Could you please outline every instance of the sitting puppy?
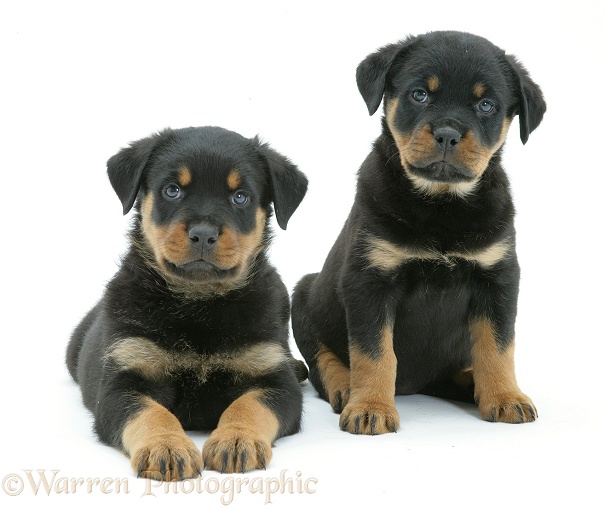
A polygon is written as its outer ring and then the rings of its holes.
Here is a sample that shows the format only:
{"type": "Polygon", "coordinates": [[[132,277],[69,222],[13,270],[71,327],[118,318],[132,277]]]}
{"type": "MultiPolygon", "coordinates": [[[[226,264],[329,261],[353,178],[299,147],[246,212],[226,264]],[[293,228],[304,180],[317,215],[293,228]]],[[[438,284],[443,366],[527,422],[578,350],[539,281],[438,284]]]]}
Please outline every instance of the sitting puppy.
{"type": "Polygon", "coordinates": [[[356,196],[352,210],[320,273],[306,275],[296,286],[292,300],[292,323],[295,340],[310,368],[310,379],[317,391],[340,415],[340,428],[353,433],[374,434],[397,431],[400,420],[394,402],[394,395],[420,393],[464,400],[476,400],[482,417],[488,421],[529,422],[538,417],[534,404],[517,386],[514,369],[514,330],[519,282],[519,268],[515,251],[514,211],[507,178],[500,163],[502,148],[511,120],[518,114],[523,144],[541,121],[546,107],[540,90],[517,60],[483,38],[460,32],[434,32],[387,46],[366,58],[357,69],[357,84],[371,114],[375,113],[384,97],[383,130],[359,171],[356,196]]]}
{"type": "Polygon", "coordinates": [[[288,292],[275,269],[267,262],[266,251],[271,235],[268,223],[273,203],[278,224],[284,229],[306,193],[307,178],[287,159],[264,144],[220,128],[206,127],[164,131],[131,144],[108,160],[108,175],[126,214],[135,205],[136,213],[130,235],[131,245],[116,275],[109,283],[102,299],[86,316],[72,335],[65,358],[70,373],[81,386],[84,404],[93,414],[99,439],[127,453],[138,476],[162,480],[179,480],[198,476],[203,467],[226,472],[243,472],[256,468],[265,468],[272,456],[271,445],[278,438],[299,431],[302,399],[299,383],[307,377],[305,364],[292,358],[288,344],[289,304],[288,292]],[[184,430],[213,430],[201,454],[184,430]]]}

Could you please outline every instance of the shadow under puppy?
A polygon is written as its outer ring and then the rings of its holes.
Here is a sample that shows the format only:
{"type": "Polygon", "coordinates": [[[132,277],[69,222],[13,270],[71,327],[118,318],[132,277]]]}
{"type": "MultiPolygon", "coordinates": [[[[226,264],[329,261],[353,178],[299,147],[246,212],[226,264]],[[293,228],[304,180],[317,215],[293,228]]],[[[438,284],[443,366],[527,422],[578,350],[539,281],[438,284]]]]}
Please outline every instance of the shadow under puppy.
{"type": "Polygon", "coordinates": [[[353,433],[376,434],[398,430],[399,418],[394,402],[394,395],[420,393],[477,402],[481,416],[488,421],[533,422],[538,414],[531,400],[517,388],[513,356],[520,271],[515,250],[514,210],[508,181],[500,162],[502,147],[512,119],[518,114],[522,143],[541,122],[546,106],[540,90],[517,60],[483,38],[460,32],[433,32],[386,46],[366,58],[357,68],[357,85],[372,115],[384,98],[383,130],[360,169],[353,208],[320,273],[309,274],[298,282],[292,298],[292,325],[296,342],[310,369],[310,378],[317,391],[340,414],[340,428],[353,433]]]}
{"type": "Polygon", "coordinates": [[[293,359],[288,346],[289,296],[275,268],[267,260],[266,251],[270,238],[269,222],[273,203],[277,222],[283,230],[306,193],[307,179],[289,160],[263,143],[214,126],[164,131],[131,144],[108,160],[108,175],[126,213],[135,206],[130,248],[100,301],[76,327],[67,349],[66,362],[72,377],[80,384],[85,406],[93,413],[96,433],[102,441],[126,452],[137,475],[162,480],[178,480],[198,476],[203,467],[224,472],[241,472],[266,467],[272,456],[271,445],[278,437],[296,433],[300,429],[302,397],[299,383],[308,375],[304,363],[293,359]],[[213,430],[200,452],[183,430],[213,430]]]}

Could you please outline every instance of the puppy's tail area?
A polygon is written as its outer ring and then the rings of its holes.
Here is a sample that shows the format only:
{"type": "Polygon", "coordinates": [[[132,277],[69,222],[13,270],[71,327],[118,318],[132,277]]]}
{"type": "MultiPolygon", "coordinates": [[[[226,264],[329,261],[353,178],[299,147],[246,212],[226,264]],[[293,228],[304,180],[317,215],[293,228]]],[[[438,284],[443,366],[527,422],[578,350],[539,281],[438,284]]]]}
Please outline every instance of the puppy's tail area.
{"type": "Polygon", "coordinates": [[[308,377],[313,385],[320,393],[324,392],[318,371],[316,367],[316,356],[318,352],[320,343],[320,336],[315,329],[311,313],[311,309],[309,302],[311,286],[318,277],[318,272],[306,275],[297,283],[292,296],[292,307],[291,311],[292,329],[294,337],[297,347],[309,368],[309,371],[305,365],[303,374],[308,377]]]}
{"type": "Polygon", "coordinates": [[[91,309],[76,328],[73,333],[67,347],[65,360],[67,368],[74,381],[78,382],[77,376],[78,364],[81,349],[86,335],[96,320],[99,313],[99,303],[93,308],[91,309]]]}
{"type": "Polygon", "coordinates": [[[295,373],[298,382],[301,383],[307,379],[308,379],[308,369],[303,361],[296,359],[292,358],[290,362],[295,373]]]}
{"type": "MultiPolygon", "coordinates": [[[[309,346],[314,345],[316,350],[316,344],[317,340],[311,332],[310,310],[308,307],[309,291],[312,284],[318,275],[317,273],[305,275],[296,285],[293,292],[292,299],[291,313],[292,329],[295,341],[304,358],[309,362],[308,350],[309,346]]],[[[312,351],[311,356],[315,355],[317,351],[312,351]]]]}

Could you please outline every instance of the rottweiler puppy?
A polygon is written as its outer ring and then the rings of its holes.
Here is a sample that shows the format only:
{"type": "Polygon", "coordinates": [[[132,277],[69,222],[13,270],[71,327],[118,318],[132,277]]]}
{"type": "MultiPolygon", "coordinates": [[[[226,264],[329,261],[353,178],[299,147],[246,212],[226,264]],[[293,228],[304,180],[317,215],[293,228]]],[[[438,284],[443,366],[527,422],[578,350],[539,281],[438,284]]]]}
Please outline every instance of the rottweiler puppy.
{"type": "Polygon", "coordinates": [[[538,418],[534,404],[517,386],[514,369],[514,333],[520,272],[515,249],[514,210],[507,177],[500,162],[504,141],[512,119],[518,114],[522,143],[541,122],[546,106],[541,92],[518,60],[483,38],[461,32],[436,32],[407,38],[369,55],[357,68],[357,85],[371,115],[384,99],[383,129],[359,171],[355,200],[347,220],[320,273],[308,274],[297,283],[292,300],[292,323],[295,340],[310,369],[310,380],[322,398],[326,399],[340,416],[340,428],[352,433],[371,434],[394,432],[399,428],[399,417],[394,402],[395,395],[420,393],[477,402],[481,416],[488,421],[526,423],[538,418]]]}
{"type": "Polygon", "coordinates": [[[65,355],[68,370],[81,387],[84,405],[93,413],[95,429],[100,440],[127,453],[134,471],[141,477],[172,481],[196,477],[204,467],[224,472],[241,472],[266,467],[272,456],[271,444],[279,437],[296,433],[300,427],[302,397],[299,382],[307,378],[306,366],[292,357],[288,344],[289,296],[280,276],[267,259],[266,250],[271,237],[269,220],[274,210],[278,224],[283,230],[306,193],[307,178],[285,157],[259,141],[215,126],[163,131],[131,144],[108,160],[108,177],[122,204],[124,214],[135,208],[128,251],[99,303],[91,309],[73,333],[65,355]],[[184,430],[213,430],[200,452],[184,430]]]}

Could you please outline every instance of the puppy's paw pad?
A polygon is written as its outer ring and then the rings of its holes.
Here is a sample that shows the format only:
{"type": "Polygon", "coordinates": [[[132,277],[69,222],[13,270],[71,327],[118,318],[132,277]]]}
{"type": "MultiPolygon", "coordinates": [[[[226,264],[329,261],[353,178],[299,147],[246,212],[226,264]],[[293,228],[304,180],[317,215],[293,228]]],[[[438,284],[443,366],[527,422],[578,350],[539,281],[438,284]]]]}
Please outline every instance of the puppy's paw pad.
{"type": "Polygon", "coordinates": [[[202,454],[205,468],[218,471],[222,473],[243,473],[256,469],[265,469],[272,457],[271,443],[261,437],[251,429],[240,426],[230,425],[217,428],[210,436],[204,445],[202,454]]]}
{"type": "Polygon", "coordinates": [[[131,464],[138,477],[164,481],[177,481],[197,477],[201,474],[202,466],[202,457],[201,453],[188,436],[183,433],[182,435],[176,434],[161,435],[150,439],[131,455],[131,464]]]}
{"type": "Polygon", "coordinates": [[[537,409],[529,397],[521,393],[515,393],[511,394],[505,394],[495,398],[487,399],[481,399],[479,403],[479,410],[484,420],[491,422],[518,423],[523,423],[535,421],[538,417],[537,409]]]}
{"type": "Polygon", "coordinates": [[[400,426],[399,416],[395,406],[388,404],[364,403],[356,403],[350,402],[344,409],[340,417],[340,428],[354,434],[365,434],[374,435],[397,431],[400,426]]]}

